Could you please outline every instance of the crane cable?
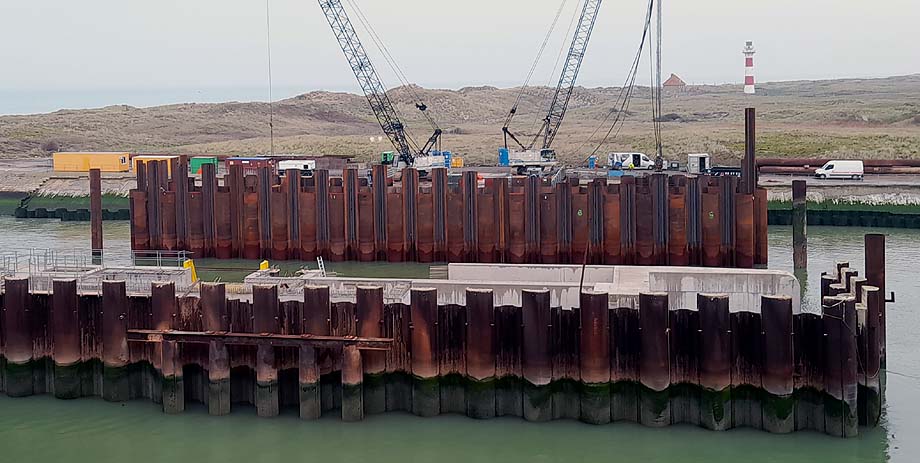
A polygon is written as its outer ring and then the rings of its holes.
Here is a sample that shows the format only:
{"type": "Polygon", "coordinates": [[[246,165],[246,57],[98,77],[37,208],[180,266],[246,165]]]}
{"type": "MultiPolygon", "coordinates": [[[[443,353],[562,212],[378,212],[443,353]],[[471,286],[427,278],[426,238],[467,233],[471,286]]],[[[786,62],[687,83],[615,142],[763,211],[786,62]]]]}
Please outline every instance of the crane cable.
{"type": "Polygon", "coordinates": [[[653,5],[655,0],[649,0],[642,37],[633,61],[623,86],[612,108],[598,125],[589,137],[581,144],[576,152],[580,152],[597,134],[606,124],[615,113],[616,117],[604,137],[593,150],[590,156],[596,155],[612,136],[616,138],[625,120],[637,76],[639,66],[651,23],[653,5]]]}
{"type": "Polygon", "coordinates": [[[563,12],[568,0],[563,0],[560,5],[539,49],[538,53],[532,65],[512,107],[503,126],[508,127],[513,119],[531,81],[538,65],[541,60],[550,39],[554,31],[563,12]]]}
{"type": "Polygon", "coordinates": [[[269,103],[269,117],[270,139],[270,153],[273,157],[275,153],[274,142],[274,113],[273,106],[274,102],[273,95],[272,57],[271,30],[270,0],[266,0],[265,4],[266,12],[267,49],[268,63],[268,81],[269,103]]]}
{"type": "Polygon", "coordinates": [[[650,55],[650,64],[652,68],[651,76],[652,80],[652,88],[651,95],[653,128],[656,146],[655,168],[661,170],[663,162],[662,135],[661,131],[662,115],[662,84],[661,80],[662,40],[662,0],[656,0],[657,6],[657,22],[655,30],[655,60],[651,59],[652,48],[649,49],[650,55]]]}
{"type": "Polygon", "coordinates": [[[360,8],[354,0],[345,0],[356,14],[359,21],[386,62],[402,85],[407,89],[414,99],[414,103],[432,127],[434,129],[438,129],[438,124],[434,117],[427,112],[427,107],[418,93],[413,87],[403,71],[373,27],[360,8]]]}
{"type": "MultiPolygon", "coordinates": [[[[567,53],[571,46],[571,40],[568,40],[576,23],[580,17],[581,8],[577,8],[578,5],[576,5],[567,29],[554,65],[547,82],[545,95],[540,106],[544,108],[549,106],[555,94],[553,90],[558,82],[558,72],[560,64],[567,53]]],[[[531,125],[530,133],[534,133],[537,125],[542,123],[547,117],[538,111],[534,115],[534,119],[531,125]]]]}

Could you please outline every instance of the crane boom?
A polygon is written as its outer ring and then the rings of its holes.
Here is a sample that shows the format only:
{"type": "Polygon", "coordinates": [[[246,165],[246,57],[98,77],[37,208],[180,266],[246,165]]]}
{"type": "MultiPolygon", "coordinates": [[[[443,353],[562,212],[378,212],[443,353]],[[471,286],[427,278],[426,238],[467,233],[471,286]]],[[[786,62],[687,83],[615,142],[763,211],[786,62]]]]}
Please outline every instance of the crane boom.
{"type": "Polygon", "coordinates": [[[587,48],[600,8],[602,0],[585,0],[571,44],[550,106],[544,119],[540,130],[534,137],[528,146],[524,146],[508,128],[517,108],[513,108],[503,128],[506,148],[509,137],[513,140],[525,151],[533,150],[538,141],[542,138],[542,150],[549,150],[565,116],[587,48]]]}
{"type": "Polygon", "coordinates": [[[558,83],[553,100],[543,124],[542,134],[543,138],[543,149],[549,149],[564,119],[576,82],[597,17],[602,0],[586,0],[558,83]]]}
{"type": "MultiPolygon", "coordinates": [[[[353,72],[357,79],[380,126],[398,153],[400,160],[407,166],[414,165],[415,155],[426,155],[439,143],[441,131],[426,113],[426,118],[433,124],[434,133],[420,150],[407,134],[404,126],[386,92],[385,88],[357,34],[341,0],[317,0],[353,72]]],[[[417,107],[424,112],[426,108],[423,104],[416,103],[417,107]]]]}

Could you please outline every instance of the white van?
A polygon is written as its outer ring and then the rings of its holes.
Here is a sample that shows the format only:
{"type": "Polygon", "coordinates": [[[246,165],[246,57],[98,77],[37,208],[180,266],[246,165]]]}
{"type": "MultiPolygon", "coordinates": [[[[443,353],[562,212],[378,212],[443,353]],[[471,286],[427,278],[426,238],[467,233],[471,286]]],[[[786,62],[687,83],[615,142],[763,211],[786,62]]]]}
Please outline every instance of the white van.
{"type": "Polygon", "coordinates": [[[608,156],[608,167],[613,169],[618,168],[625,169],[642,169],[653,170],[655,167],[655,161],[651,159],[646,155],[641,153],[610,153],[608,156]]]}
{"type": "Polygon", "coordinates": [[[823,167],[815,170],[815,178],[826,179],[835,178],[861,180],[864,176],[864,163],[860,160],[835,160],[827,162],[823,167]]]}

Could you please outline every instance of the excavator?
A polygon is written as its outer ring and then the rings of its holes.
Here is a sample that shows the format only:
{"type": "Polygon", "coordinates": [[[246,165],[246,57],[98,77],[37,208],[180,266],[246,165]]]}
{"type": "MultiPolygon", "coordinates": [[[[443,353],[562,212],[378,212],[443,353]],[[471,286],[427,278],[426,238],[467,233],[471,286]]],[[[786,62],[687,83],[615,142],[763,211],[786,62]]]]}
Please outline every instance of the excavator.
{"type": "Polygon", "coordinates": [[[499,150],[500,164],[509,166],[520,175],[546,175],[555,170],[558,164],[552,144],[563,122],[598,14],[602,0],[584,0],[581,12],[563,68],[550,105],[544,118],[540,129],[526,145],[509,128],[517,112],[520,97],[511,109],[503,125],[504,147],[499,150]],[[509,149],[509,140],[513,141],[517,146],[509,149]]]}
{"type": "Polygon", "coordinates": [[[423,177],[429,175],[432,168],[445,166],[445,159],[440,150],[442,130],[428,112],[428,106],[416,98],[415,106],[420,111],[431,126],[433,133],[421,147],[411,138],[399,116],[350,19],[341,0],[317,0],[320,6],[381,128],[396,151],[382,153],[381,163],[393,167],[398,172],[407,167],[415,167],[423,177]]]}

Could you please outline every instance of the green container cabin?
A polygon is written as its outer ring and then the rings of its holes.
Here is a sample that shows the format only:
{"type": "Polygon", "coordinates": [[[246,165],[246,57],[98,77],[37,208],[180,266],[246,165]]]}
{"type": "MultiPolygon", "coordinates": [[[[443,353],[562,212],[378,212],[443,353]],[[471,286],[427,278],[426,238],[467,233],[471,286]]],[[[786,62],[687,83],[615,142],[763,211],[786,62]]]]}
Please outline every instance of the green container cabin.
{"type": "Polygon", "coordinates": [[[200,156],[198,157],[192,157],[190,160],[190,170],[191,174],[196,175],[200,175],[202,171],[202,166],[206,164],[211,164],[215,166],[215,172],[218,165],[218,158],[209,156],[200,156]]]}

